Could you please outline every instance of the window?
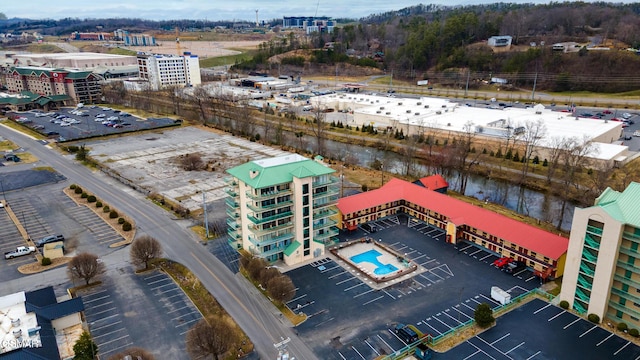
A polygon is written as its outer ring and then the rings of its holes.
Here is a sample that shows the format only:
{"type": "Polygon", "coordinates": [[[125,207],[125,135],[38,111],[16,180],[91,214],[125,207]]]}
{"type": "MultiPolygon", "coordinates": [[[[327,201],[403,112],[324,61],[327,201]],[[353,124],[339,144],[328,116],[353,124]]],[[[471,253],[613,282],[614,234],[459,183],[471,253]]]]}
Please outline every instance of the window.
{"type": "Polygon", "coordinates": [[[309,184],[303,184],[302,188],[303,194],[308,194],[309,192],[309,184]]]}

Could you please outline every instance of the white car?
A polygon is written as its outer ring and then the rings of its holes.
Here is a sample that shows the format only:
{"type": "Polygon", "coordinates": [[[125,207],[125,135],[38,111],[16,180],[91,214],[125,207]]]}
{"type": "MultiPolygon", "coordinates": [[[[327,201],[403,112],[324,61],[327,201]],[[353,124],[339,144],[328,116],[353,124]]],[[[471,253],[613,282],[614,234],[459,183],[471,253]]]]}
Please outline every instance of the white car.
{"type": "Polygon", "coordinates": [[[640,130],[636,130],[635,132],[634,130],[633,136],[636,137],[640,137],[640,130]]]}
{"type": "Polygon", "coordinates": [[[99,114],[95,116],[97,117],[95,118],[103,118],[107,115],[103,114],[99,114]]]}
{"type": "Polygon", "coordinates": [[[64,122],[59,125],[62,127],[66,127],[71,126],[71,123],[67,122],[64,122]]]}
{"type": "Polygon", "coordinates": [[[628,119],[632,117],[632,114],[628,113],[623,113],[622,116],[624,119],[628,119]]]}

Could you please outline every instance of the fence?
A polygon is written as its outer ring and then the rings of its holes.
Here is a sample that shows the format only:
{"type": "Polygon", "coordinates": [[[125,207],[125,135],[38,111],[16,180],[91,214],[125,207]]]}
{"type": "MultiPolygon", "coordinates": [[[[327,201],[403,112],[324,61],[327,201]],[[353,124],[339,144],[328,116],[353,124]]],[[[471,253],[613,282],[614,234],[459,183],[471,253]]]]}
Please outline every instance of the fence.
{"type": "MultiPolygon", "coordinates": [[[[428,336],[408,345],[392,354],[386,356],[381,360],[397,360],[413,354],[418,344],[425,343],[431,347],[432,347],[448,339],[457,333],[461,332],[474,325],[476,320],[471,319],[455,327],[446,332],[435,337],[428,336]]],[[[505,313],[518,306],[526,299],[536,295],[544,297],[548,301],[552,301],[556,297],[540,289],[536,288],[523,294],[515,298],[509,303],[497,306],[492,309],[494,314],[498,314],[505,313]]]]}

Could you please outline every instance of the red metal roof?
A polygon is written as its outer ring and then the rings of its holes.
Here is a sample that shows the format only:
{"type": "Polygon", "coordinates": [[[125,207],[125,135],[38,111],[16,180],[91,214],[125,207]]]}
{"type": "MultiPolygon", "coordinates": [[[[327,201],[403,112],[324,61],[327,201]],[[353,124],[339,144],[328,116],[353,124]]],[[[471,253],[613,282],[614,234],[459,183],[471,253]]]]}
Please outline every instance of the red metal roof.
{"type": "Polygon", "coordinates": [[[446,216],[448,220],[457,226],[467,225],[547,257],[556,260],[566,252],[568,247],[568,239],[488,210],[408,182],[393,178],[381,188],[374,190],[339,199],[337,206],[343,215],[349,214],[395,201],[404,200],[446,216]]]}
{"type": "Polygon", "coordinates": [[[426,188],[432,190],[434,190],[444,188],[449,186],[448,182],[439,174],[435,174],[430,176],[429,176],[419,179],[420,183],[426,188]]]}

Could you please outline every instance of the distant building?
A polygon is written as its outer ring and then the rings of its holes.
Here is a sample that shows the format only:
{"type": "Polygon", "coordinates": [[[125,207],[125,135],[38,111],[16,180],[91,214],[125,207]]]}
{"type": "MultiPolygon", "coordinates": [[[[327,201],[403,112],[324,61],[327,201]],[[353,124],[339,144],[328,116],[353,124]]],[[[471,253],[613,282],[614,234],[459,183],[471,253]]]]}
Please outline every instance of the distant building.
{"type": "Polygon", "coordinates": [[[336,25],[336,22],[328,17],[283,17],[283,23],[282,28],[285,29],[296,28],[304,30],[308,34],[315,32],[328,33],[332,33],[336,25]]]}
{"type": "Polygon", "coordinates": [[[114,38],[113,34],[105,32],[79,32],[75,31],[69,36],[69,40],[78,41],[106,41],[113,40],[114,38]]]}
{"type": "Polygon", "coordinates": [[[492,47],[507,47],[511,45],[512,43],[512,37],[507,35],[508,36],[493,36],[488,39],[487,44],[492,47]]]}
{"type": "Polygon", "coordinates": [[[131,34],[125,30],[119,29],[114,32],[114,36],[116,40],[122,41],[125,46],[156,46],[156,39],[152,35],[144,34],[131,34]]]}
{"type": "Polygon", "coordinates": [[[80,312],[85,309],[81,298],[74,298],[59,302],[56,297],[53,288],[49,286],[40,290],[16,293],[0,297],[0,313],[2,317],[0,329],[0,359],[49,359],[54,360],[72,358],[74,354],[70,350],[79,337],[82,331],[82,320],[80,312]],[[62,345],[59,349],[58,344],[62,345]]]}
{"type": "Polygon", "coordinates": [[[430,190],[445,194],[446,194],[449,186],[448,182],[439,174],[434,174],[436,175],[427,176],[413,182],[415,184],[426,188],[430,190]]]}
{"type": "Polygon", "coordinates": [[[226,171],[230,174],[227,204],[229,243],[236,248],[242,248],[248,252],[271,262],[282,260],[288,265],[296,264],[315,258],[324,256],[325,246],[333,243],[338,231],[331,217],[337,213],[335,205],[339,195],[338,180],[333,176],[334,170],[324,164],[321,157],[311,160],[296,154],[282,156],[252,161],[226,171]]]}
{"type": "Polygon", "coordinates": [[[189,52],[185,52],[183,56],[171,55],[164,55],[144,53],[139,53],[137,57],[139,72],[139,77],[144,80],[148,81],[150,90],[157,90],[169,86],[184,86],[188,87],[200,85],[201,83],[199,60],[197,55],[193,55],[189,52]]]}
{"type": "Polygon", "coordinates": [[[596,199],[594,206],[582,209],[576,208],[574,213],[568,250],[566,266],[559,299],[568,301],[571,308],[581,314],[596,314],[602,319],[608,318],[616,322],[623,322],[632,328],[640,329],[640,183],[632,182],[622,193],[608,188],[596,199]]]}

